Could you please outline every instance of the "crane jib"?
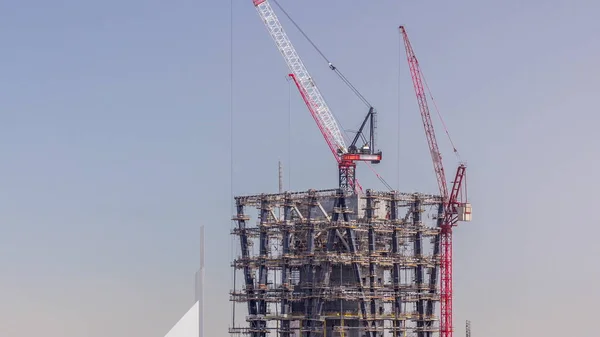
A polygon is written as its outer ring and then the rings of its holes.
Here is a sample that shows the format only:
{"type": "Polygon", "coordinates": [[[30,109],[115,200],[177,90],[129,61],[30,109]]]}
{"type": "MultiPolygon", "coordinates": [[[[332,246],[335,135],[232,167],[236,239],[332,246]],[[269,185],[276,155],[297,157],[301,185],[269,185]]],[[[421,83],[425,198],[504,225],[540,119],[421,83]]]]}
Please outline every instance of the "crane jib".
{"type": "Polygon", "coordinates": [[[341,130],[326,102],[302,61],[286,33],[273,9],[267,0],[252,0],[258,13],[284,59],[288,67],[295,78],[296,84],[303,95],[311,113],[318,125],[321,132],[322,133],[335,157],[337,157],[339,151],[346,152],[347,147],[341,130]]]}
{"type": "MultiPolygon", "coordinates": [[[[345,192],[361,193],[362,189],[355,176],[356,161],[369,162],[373,164],[379,163],[381,159],[381,151],[376,150],[375,138],[376,120],[376,111],[339,71],[336,71],[342,79],[359,97],[369,107],[369,111],[351,145],[347,146],[340,126],[328,106],[317,85],[305,66],[302,60],[296,51],[268,0],[253,0],[256,9],[280,53],[284,59],[290,71],[290,76],[294,81],[306,105],[335,158],[338,163],[339,188],[345,192]],[[355,144],[360,138],[365,142],[361,145],[355,144]],[[369,132],[368,139],[362,132],[369,132]]],[[[306,37],[308,38],[279,4],[273,0],[276,4],[306,37]]],[[[337,69],[329,63],[332,69],[337,69]]]]}

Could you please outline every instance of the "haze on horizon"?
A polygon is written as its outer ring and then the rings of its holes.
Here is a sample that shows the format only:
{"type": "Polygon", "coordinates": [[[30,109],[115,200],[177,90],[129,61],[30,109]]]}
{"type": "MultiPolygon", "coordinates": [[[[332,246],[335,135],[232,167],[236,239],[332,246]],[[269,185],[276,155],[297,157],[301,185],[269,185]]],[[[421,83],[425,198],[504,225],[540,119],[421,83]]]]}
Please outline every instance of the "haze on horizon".
{"type": "MultiPolygon", "coordinates": [[[[146,0],[89,2],[25,0],[0,2],[0,75],[0,220],[0,336],[92,337],[163,336],[194,302],[194,274],[198,266],[199,225],[206,225],[206,304],[207,336],[225,336],[231,318],[228,296],[230,282],[232,194],[277,192],[277,162],[284,162],[286,189],[331,188],[337,183],[335,162],[294,87],[286,79],[287,69],[249,0],[233,2],[233,114],[230,118],[230,1],[146,0]]],[[[467,160],[469,196],[474,208],[473,221],[457,227],[454,237],[455,335],[464,336],[464,320],[471,320],[475,336],[590,336],[600,296],[598,228],[594,222],[600,166],[596,95],[600,88],[599,2],[594,0],[408,2],[387,0],[372,2],[280,1],[306,32],[379,111],[378,140],[384,159],[375,169],[396,189],[436,193],[437,188],[397,26],[405,25],[437,103],[463,159],[467,160]]],[[[343,128],[353,130],[367,111],[286,19],[281,20],[343,128]]],[[[456,163],[443,130],[436,129],[448,172],[453,173],[456,163]]],[[[358,173],[363,186],[385,190],[368,168],[359,164],[358,173]]]]}

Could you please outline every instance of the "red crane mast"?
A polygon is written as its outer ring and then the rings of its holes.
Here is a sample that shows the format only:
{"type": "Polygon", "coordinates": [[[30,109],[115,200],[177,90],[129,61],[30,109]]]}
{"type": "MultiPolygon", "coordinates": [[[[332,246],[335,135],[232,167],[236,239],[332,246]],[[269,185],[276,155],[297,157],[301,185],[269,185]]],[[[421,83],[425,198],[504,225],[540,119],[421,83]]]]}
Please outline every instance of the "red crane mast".
{"type": "Polygon", "coordinates": [[[441,294],[440,307],[440,336],[445,337],[452,337],[453,333],[452,323],[453,315],[452,263],[453,259],[452,228],[459,221],[470,221],[471,207],[466,201],[466,166],[462,163],[458,166],[451,190],[448,191],[441,154],[439,150],[423,84],[423,78],[418,61],[404,27],[400,26],[399,28],[403,38],[408,62],[413,84],[419,107],[426,136],[437,180],[440,193],[443,199],[444,212],[441,224],[440,243],[441,247],[440,262],[441,275],[440,290],[441,294]],[[464,198],[465,202],[461,202],[464,198]]]}

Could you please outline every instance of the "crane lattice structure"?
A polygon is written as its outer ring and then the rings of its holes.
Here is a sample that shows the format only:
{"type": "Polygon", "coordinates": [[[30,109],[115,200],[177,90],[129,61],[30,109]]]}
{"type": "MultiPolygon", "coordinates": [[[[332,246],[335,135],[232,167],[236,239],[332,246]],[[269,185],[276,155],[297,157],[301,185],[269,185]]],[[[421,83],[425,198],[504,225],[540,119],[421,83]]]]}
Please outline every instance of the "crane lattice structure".
{"type": "MultiPolygon", "coordinates": [[[[441,245],[441,275],[440,332],[442,337],[452,337],[453,333],[452,323],[453,311],[453,284],[452,265],[453,261],[452,228],[459,221],[471,221],[471,205],[466,202],[466,166],[462,163],[458,165],[451,191],[447,187],[446,178],[441,154],[439,150],[423,84],[424,81],[418,60],[415,54],[404,27],[400,25],[399,29],[403,37],[408,62],[413,83],[432,160],[437,179],[439,189],[444,201],[444,210],[439,241],[441,245]]],[[[429,312],[434,308],[428,308],[429,312]]]]}
{"type": "Polygon", "coordinates": [[[293,80],[338,164],[339,187],[347,193],[361,193],[361,188],[356,178],[356,162],[361,161],[377,164],[381,161],[382,153],[375,151],[376,110],[371,106],[367,114],[351,144],[347,146],[338,123],[322,95],[313,78],[308,71],[286,33],[270,3],[266,0],[253,0],[253,4],[291,72],[289,75],[293,80]],[[363,135],[368,122],[369,135],[364,145],[357,147],[357,142],[363,135]]]}
{"type": "Polygon", "coordinates": [[[440,192],[439,196],[367,190],[365,197],[355,175],[356,162],[380,163],[382,153],[375,151],[376,110],[371,106],[357,134],[350,145],[346,145],[341,129],[315,83],[289,39],[268,0],[253,0],[253,4],[289,68],[290,75],[338,164],[339,174],[339,189],[236,197],[237,213],[233,219],[238,224],[232,234],[239,237],[241,256],[234,261],[233,267],[243,271],[244,288],[231,291],[231,301],[247,303],[247,327],[231,326],[231,334],[248,334],[253,337],[265,337],[275,330],[281,337],[304,336],[380,337],[390,335],[396,337],[411,335],[429,337],[438,332],[444,337],[452,337],[452,227],[459,221],[470,220],[470,205],[462,200],[466,166],[459,164],[452,189],[448,190],[443,166],[426,100],[419,66],[405,31],[401,26],[411,72],[440,192]],[[258,209],[257,227],[250,226],[251,217],[244,211],[249,205],[258,209]],[[424,240],[431,237],[431,254],[427,255],[424,240]],[[442,314],[437,318],[434,308],[439,300],[442,314]],[[274,209],[283,210],[283,218],[276,215],[274,209]],[[407,209],[404,218],[400,217],[402,206],[407,209]],[[365,144],[357,147],[357,141],[362,138],[365,144]],[[434,210],[425,217],[426,207],[434,210]],[[441,275],[438,289],[438,270],[441,275]],[[368,138],[362,133],[369,130],[368,138]]]}

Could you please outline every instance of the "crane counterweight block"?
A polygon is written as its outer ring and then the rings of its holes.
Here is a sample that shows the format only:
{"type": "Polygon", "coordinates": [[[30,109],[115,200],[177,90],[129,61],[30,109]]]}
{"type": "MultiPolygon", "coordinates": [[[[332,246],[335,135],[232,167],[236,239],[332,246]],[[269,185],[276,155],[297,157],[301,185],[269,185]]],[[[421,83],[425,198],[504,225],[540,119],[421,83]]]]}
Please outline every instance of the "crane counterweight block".
{"type": "Polygon", "coordinates": [[[380,162],[382,157],[382,155],[380,151],[379,153],[373,154],[357,154],[351,153],[343,154],[342,157],[342,161],[367,161],[375,164],[380,162]]]}

